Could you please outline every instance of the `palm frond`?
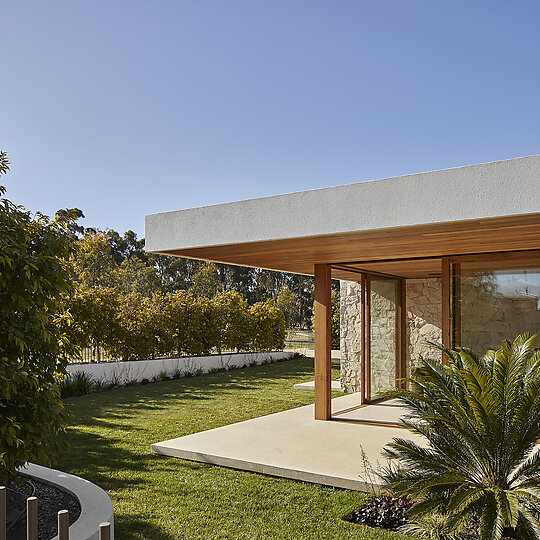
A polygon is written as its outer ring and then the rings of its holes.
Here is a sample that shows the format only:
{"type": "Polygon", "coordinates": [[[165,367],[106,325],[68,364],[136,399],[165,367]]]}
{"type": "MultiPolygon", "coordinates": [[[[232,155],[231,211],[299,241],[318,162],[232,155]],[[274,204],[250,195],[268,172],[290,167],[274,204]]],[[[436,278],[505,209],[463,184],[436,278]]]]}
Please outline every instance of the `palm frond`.
{"type": "Polygon", "coordinates": [[[450,350],[438,344],[431,343],[448,357],[448,366],[429,358],[419,358],[417,372],[407,379],[408,390],[397,390],[391,394],[407,409],[401,425],[424,437],[428,445],[420,445],[404,438],[395,438],[385,449],[385,456],[399,466],[387,468],[381,475],[387,488],[396,495],[409,496],[415,501],[409,512],[415,523],[434,514],[445,519],[444,532],[447,538],[460,532],[477,515],[480,520],[480,534],[483,539],[498,540],[511,531],[525,539],[540,539],[538,519],[540,515],[540,452],[535,452],[535,445],[540,436],[540,351],[534,351],[535,336],[524,334],[504,343],[498,350],[490,350],[480,358],[467,348],[450,350]]]}

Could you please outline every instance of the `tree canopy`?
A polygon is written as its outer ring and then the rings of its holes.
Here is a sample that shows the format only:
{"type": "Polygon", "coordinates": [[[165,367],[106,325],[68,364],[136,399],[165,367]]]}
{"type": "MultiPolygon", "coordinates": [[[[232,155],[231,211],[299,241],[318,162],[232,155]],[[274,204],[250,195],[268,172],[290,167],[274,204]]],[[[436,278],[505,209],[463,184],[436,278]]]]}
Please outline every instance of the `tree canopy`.
{"type": "MultiPolygon", "coordinates": [[[[68,263],[73,246],[66,224],[60,221],[52,221],[40,214],[34,215],[3,197],[6,189],[0,186],[0,447],[0,484],[13,480],[16,469],[29,461],[50,463],[58,445],[57,432],[63,429],[65,418],[56,383],[58,377],[64,375],[67,358],[73,354],[74,350],[62,329],[66,327],[66,315],[62,309],[61,295],[70,292],[72,283],[68,263]]],[[[9,171],[9,163],[5,154],[0,152],[0,175],[9,171]]]]}

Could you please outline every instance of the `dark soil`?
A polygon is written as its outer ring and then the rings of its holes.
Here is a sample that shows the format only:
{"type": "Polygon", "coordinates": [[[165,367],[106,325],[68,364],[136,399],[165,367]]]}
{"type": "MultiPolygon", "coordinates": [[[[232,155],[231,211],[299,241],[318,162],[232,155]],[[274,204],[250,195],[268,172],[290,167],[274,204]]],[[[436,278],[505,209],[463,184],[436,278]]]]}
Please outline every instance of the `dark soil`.
{"type": "Polygon", "coordinates": [[[58,534],[57,527],[57,513],[61,510],[69,510],[70,525],[77,520],[81,512],[80,504],[77,498],[65,491],[40,481],[33,478],[29,479],[23,478],[23,483],[11,484],[7,489],[7,511],[8,525],[7,540],[26,540],[26,499],[34,495],[38,500],[38,540],[50,540],[58,534]]]}
{"type": "Polygon", "coordinates": [[[366,502],[359,508],[346,515],[343,519],[350,522],[367,525],[371,527],[395,530],[406,522],[405,515],[406,510],[412,505],[410,500],[403,498],[399,498],[383,495],[374,498],[366,502]]]}

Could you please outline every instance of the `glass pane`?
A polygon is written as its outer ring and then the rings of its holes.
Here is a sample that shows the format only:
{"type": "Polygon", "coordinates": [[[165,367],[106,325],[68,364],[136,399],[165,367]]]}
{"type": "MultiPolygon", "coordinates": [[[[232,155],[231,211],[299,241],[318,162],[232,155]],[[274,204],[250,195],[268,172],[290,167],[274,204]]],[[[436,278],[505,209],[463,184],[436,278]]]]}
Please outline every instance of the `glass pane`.
{"type": "Polygon", "coordinates": [[[398,280],[372,277],[371,281],[370,302],[370,348],[371,370],[370,374],[371,400],[376,399],[378,393],[396,388],[397,329],[398,303],[398,280]]]}
{"type": "Polygon", "coordinates": [[[460,334],[455,338],[462,346],[471,348],[476,354],[482,355],[489,349],[500,348],[504,339],[512,339],[518,334],[526,332],[533,334],[540,334],[540,263],[535,267],[516,268],[516,263],[512,262],[512,268],[505,270],[500,267],[504,265],[503,261],[484,265],[483,269],[478,268],[479,263],[462,264],[455,291],[458,309],[457,328],[460,334]]]}

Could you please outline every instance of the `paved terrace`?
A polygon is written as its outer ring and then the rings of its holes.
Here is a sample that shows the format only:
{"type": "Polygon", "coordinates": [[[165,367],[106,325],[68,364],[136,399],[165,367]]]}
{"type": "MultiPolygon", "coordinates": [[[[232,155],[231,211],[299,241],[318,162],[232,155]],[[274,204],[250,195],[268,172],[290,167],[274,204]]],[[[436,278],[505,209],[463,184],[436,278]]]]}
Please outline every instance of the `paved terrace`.
{"type": "Polygon", "coordinates": [[[385,463],[381,455],[383,447],[394,437],[408,437],[421,442],[421,438],[389,424],[397,421],[402,413],[402,409],[390,403],[354,408],[359,402],[359,394],[349,394],[332,400],[332,409],[334,414],[345,410],[332,421],[313,420],[313,404],[154,444],[150,447],[154,453],[259,473],[350,489],[365,491],[378,487],[375,478],[368,478],[365,473],[361,457],[363,449],[372,467],[385,463]],[[360,419],[377,421],[380,425],[371,425],[354,422],[360,419]]]}

